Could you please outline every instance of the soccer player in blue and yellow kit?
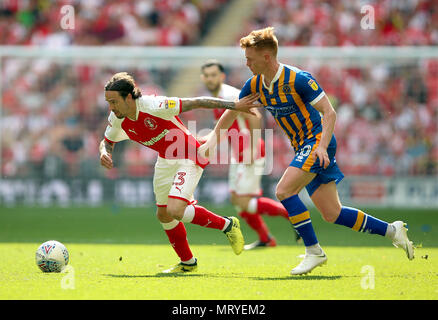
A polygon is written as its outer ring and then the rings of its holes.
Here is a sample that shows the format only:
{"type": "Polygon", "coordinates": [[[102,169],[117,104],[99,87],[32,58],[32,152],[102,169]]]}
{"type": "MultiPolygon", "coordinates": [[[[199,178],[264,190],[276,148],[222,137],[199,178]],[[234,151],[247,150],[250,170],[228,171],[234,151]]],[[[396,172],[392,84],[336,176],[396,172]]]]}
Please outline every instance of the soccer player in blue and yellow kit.
{"type": "MultiPolygon", "coordinates": [[[[400,220],[390,223],[380,220],[358,209],[343,206],[340,202],[336,186],[344,177],[336,162],[336,139],[334,133],[336,113],[322,87],[311,74],[295,67],[279,63],[277,59],[278,43],[272,27],[254,31],[240,40],[241,47],[245,50],[246,64],[254,75],[246,82],[241,91],[240,98],[257,92],[260,96],[258,101],[272,114],[278,124],[288,137],[295,152],[294,158],[277,184],[276,195],[288,212],[290,220],[303,240],[306,248],[304,258],[300,264],[291,271],[292,275],[306,274],[327,261],[327,256],[319,244],[311,222],[309,211],[297,195],[304,187],[325,221],[348,227],[356,231],[381,235],[390,238],[396,247],[403,248],[410,260],[414,258],[414,248],[412,242],[408,240],[406,224],[400,220]]],[[[219,140],[221,130],[228,127],[236,114],[227,111],[218,122],[202,151],[215,144],[209,140],[219,140]]]]}

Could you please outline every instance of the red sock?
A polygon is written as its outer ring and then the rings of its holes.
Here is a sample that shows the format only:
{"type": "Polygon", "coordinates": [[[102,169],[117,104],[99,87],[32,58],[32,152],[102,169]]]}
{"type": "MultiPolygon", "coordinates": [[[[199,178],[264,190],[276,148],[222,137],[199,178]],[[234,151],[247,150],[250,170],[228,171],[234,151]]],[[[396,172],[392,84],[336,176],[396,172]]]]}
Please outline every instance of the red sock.
{"type": "Polygon", "coordinates": [[[169,230],[165,230],[166,233],[173,248],[181,260],[181,261],[185,261],[190,260],[193,256],[188,243],[186,230],[184,224],[180,221],[175,227],[169,230]]]}
{"type": "Polygon", "coordinates": [[[265,242],[269,241],[269,231],[267,226],[260,215],[256,213],[257,214],[253,214],[243,211],[239,214],[248,224],[253,230],[257,232],[260,241],[265,242]]]}
{"type": "Polygon", "coordinates": [[[205,227],[210,228],[222,230],[224,227],[227,219],[214,213],[201,206],[197,205],[194,206],[195,210],[195,213],[193,219],[191,223],[205,227]]]}
{"type": "Polygon", "coordinates": [[[257,199],[257,213],[262,214],[266,214],[270,216],[282,216],[287,219],[289,219],[287,210],[284,207],[281,203],[269,198],[263,197],[261,197],[257,199]]]}

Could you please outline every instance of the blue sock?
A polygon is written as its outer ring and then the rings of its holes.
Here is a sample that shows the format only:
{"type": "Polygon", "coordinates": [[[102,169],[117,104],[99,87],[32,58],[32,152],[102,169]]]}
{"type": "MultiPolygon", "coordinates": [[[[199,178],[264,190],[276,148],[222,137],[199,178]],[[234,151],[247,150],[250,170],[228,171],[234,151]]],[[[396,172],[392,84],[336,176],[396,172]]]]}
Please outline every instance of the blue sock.
{"type": "Polygon", "coordinates": [[[318,243],[310,218],[310,214],[308,210],[303,203],[299,198],[298,195],[294,195],[281,201],[283,205],[288,212],[289,218],[298,234],[301,236],[306,247],[314,245],[318,243]]]}
{"type": "Polygon", "coordinates": [[[368,232],[372,234],[376,234],[380,235],[385,236],[388,227],[388,223],[378,219],[365,213],[360,210],[354,208],[346,207],[342,207],[341,211],[338,218],[334,223],[340,225],[348,227],[356,231],[363,232],[368,232]]]}

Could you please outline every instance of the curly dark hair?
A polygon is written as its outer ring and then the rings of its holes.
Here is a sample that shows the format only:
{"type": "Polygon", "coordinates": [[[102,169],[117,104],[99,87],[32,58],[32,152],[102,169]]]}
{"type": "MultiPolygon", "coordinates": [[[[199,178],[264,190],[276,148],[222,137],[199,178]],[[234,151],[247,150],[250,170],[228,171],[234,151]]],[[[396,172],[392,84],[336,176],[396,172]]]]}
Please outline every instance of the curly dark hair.
{"type": "Polygon", "coordinates": [[[118,91],[121,97],[124,99],[126,98],[128,94],[131,94],[134,100],[142,96],[140,89],[136,85],[133,77],[126,72],[120,72],[113,75],[111,79],[106,83],[105,87],[105,91],[118,91]]]}

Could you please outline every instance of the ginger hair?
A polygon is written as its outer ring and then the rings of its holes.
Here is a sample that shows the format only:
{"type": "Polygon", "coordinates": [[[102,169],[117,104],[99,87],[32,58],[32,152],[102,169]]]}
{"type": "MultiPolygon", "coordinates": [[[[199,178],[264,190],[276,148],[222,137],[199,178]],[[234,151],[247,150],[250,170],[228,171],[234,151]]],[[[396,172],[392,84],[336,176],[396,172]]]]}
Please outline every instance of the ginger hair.
{"type": "Polygon", "coordinates": [[[268,27],[266,28],[252,31],[250,34],[240,39],[240,45],[243,49],[251,47],[258,49],[267,49],[273,52],[274,56],[276,56],[278,51],[278,41],[274,33],[274,27],[268,27]]]}

